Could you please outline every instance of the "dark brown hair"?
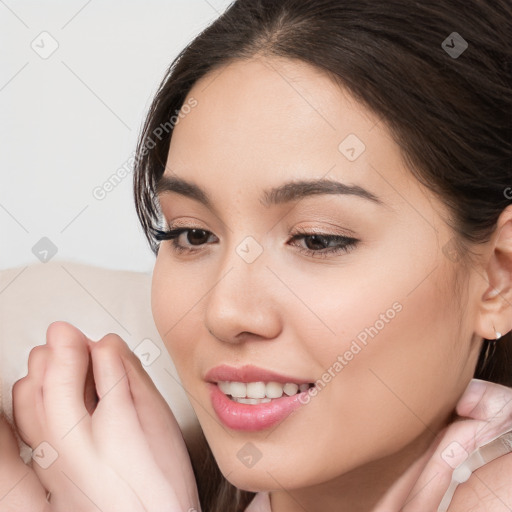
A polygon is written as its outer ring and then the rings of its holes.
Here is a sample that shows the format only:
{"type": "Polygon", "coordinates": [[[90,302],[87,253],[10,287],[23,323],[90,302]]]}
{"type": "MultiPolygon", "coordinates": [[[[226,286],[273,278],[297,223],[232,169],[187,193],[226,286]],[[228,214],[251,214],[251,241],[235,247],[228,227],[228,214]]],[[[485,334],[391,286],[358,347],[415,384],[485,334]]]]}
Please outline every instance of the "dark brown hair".
{"type": "MultiPolygon", "coordinates": [[[[461,263],[471,265],[471,245],[486,243],[495,229],[499,215],[512,201],[507,189],[512,186],[512,65],[511,61],[512,7],[508,0],[429,0],[418,2],[406,0],[238,0],[191,42],[171,64],[152,103],[138,143],[134,177],[134,190],[137,213],[154,254],[159,248],[154,236],[158,226],[159,212],[154,186],[164,171],[172,132],[171,128],[161,137],[161,126],[169,126],[169,119],[178,113],[194,83],[209,73],[235,60],[267,55],[300,60],[322,69],[383,120],[390,130],[414,176],[444,201],[452,215],[450,222],[461,263]],[[155,144],[155,131],[160,135],[155,144]]],[[[223,478],[202,435],[202,465],[194,462],[204,512],[242,512],[255,494],[236,489],[223,478]]],[[[483,357],[490,341],[484,340],[474,377],[512,386],[512,336],[509,332],[493,346],[494,354],[489,358],[483,357]]]]}

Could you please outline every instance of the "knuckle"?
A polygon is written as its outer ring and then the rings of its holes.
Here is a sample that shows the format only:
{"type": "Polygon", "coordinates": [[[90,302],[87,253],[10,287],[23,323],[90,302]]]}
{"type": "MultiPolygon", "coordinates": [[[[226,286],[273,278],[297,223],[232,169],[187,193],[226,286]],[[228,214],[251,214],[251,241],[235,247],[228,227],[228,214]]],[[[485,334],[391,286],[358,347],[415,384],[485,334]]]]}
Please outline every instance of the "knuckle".
{"type": "Polygon", "coordinates": [[[468,436],[468,432],[469,423],[466,421],[459,421],[449,425],[444,435],[440,445],[440,449],[445,450],[450,447],[454,449],[460,450],[463,448],[467,450],[468,446],[468,437],[471,439],[472,436],[468,436]]]}
{"type": "Polygon", "coordinates": [[[46,345],[50,348],[72,347],[76,345],[76,341],[78,330],[69,323],[61,321],[55,321],[48,326],[46,334],[46,345]]]}
{"type": "Polygon", "coordinates": [[[13,385],[12,389],[13,403],[21,396],[25,394],[26,393],[24,393],[27,387],[28,381],[27,382],[28,377],[23,377],[15,382],[13,385]]]}
{"type": "Polygon", "coordinates": [[[48,327],[47,328],[46,334],[48,342],[49,344],[54,338],[61,337],[59,336],[62,332],[67,330],[68,324],[64,322],[60,321],[55,321],[51,323],[50,323],[48,327]]]}
{"type": "Polygon", "coordinates": [[[505,416],[512,417],[512,391],[497,389],[492,392],[489,390],[485,393],[483,397],[476,406],[486,417],[490,417],[491,419],[498,418],[505,416]]]}
{"type": "Polygon", "coordinates": [[[24,397],[33,392],[34,386],[32,379],[28,375],[18,380],[13,384],[12,389],[13,402],[17,399],[24,397]]]}
{"type": "Polygon", "coordinates": [[[99,340],[94,346],[94,350],[104,353],[112,355],[121,353],[126,351],[128,347],[124,341],[120,336],[115,333],[108,333],[99,340]]]}
{"type": "Polygon", "coordinates": [[[47,347],[43,345],[39,345],[32,348],[29,354],[28,362],[28,366],[29,372],[33,370],[33,367],[42,363],[46,359],[47,355],[47,347]]]}
{"type": "Polygon", "coordinates": [[[25,409],[27,405],[33,402],[34,389],[30,382],[25,378],[19,380],[13,385],[12,392],[12,407],[13,417],[17,423],[24,418],[20,418],[20,411],[25,409]]]}

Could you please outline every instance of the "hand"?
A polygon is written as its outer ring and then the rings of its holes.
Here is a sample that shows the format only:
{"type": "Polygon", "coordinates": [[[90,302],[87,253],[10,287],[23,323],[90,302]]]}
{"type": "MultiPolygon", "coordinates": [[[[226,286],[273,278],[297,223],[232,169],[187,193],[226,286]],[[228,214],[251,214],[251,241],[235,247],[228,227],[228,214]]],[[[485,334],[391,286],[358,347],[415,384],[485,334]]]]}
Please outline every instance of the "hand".
{"type": "MultiPolygon", "coordinates": [[[[475,450],[501,434],[512,429],[512,389],[507,387],[473,378],[457,405],[456,412],[461,418],[442,431],[426,456],[428,460],[406,501],[403,512],[436,512],[446,491],[449,486],[454,468],[461,463],[475,450]]],[[[495,459],[474,472],[466,483],[459,484],[447,512],[508,512],[512,504],[512,453],[495,459]]]]}
{"type": "Polygon", "coordinates": [[[110,333],[96,343],[87,339],[81,331],[64,322],[55,322],[48,327],[47,344],[33,349],[30,354],[28,375],[16,383],[13,390],[13,400],[15,419],[23,440],[34,449],[34,468],[40,480],[51,493],[51,512],[72,511],[83,512],[105,510],[116,512],[185,512],[200,511],[194,475],[180,429],[170,409],[137,359],[119,336],[110,333]]]}
{"type": "Polygon", "coordinates": [[[10,425],[4,417],[0,416],[0,510],[12,512],[46,512],[49,507],[46,497],[46,492],[32,468],[26,465],[21,458],[18,445],[10,425]]]}

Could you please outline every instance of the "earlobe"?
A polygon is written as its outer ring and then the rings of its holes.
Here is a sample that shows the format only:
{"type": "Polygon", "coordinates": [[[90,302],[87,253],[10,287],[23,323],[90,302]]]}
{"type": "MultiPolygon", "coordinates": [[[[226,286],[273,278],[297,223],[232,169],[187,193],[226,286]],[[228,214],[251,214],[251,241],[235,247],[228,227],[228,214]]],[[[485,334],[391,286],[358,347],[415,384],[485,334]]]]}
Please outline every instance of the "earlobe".
{"type": "Polygon", "coordinates": [[[504,334],[512,330],[512,205],[509,205],[501,214],[498,220],[496,228],[489,242],[489,254],[482,277],[485,281],[485,290],[481,297],[478,309],[478,317],[476,325],[476,332],[485,339],[492,340],[498,339],[504,334]]]}

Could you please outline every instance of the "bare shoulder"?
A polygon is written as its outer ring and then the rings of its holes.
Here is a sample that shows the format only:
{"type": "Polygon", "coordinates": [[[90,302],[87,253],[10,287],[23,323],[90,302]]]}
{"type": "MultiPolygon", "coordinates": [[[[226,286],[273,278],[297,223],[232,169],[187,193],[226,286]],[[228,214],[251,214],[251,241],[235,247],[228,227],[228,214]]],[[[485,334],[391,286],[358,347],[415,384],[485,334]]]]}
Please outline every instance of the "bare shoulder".
{"type": "Polygon", "coordinates": [[[458,486],[448,512],[508,512],[512,511],[512,452],[485,465],[474,472],[468,481],[458,486]]]}

